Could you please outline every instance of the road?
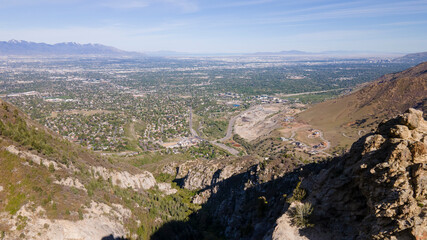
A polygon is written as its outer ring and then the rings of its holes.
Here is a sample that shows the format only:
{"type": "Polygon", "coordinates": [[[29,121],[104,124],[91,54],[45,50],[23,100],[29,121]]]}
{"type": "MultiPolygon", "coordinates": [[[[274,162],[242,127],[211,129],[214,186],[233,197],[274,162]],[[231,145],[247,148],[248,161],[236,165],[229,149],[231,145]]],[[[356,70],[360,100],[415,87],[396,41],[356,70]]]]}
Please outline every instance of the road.
{"type": "Polygon", "coordinates": [[[323,132],[319,130],[317,130],[321,133],[320,134],[319,136],[322,141],[326,142],[326,147],[323,149],[318,151],[321,152],[328,156],[332,156],[330,154],[325,152],[326,150],[330,148],[330,141],[324,138],[323,132]]]}
{"type": "Polygon", "coordinates": [[[197,131],[196,132],[193,128],[193,116],[192,109],[193,108],[189,107],[189,126],[190,132],[193,138],[194,137],[199,137],[197,131]]]}
{"type": "Polygon", "coordinates": [[[333,91],[346,90],[351,88],[338,88],[340,89],[335,89],[319,91],[305,92],[290,94],[285,94],[279,96],[281,97],[290,97],[304,95],[313,94],[329,92],[333,91]]]}
{"type": "MultiPolygon", "coordinates": [[[[193,128],[193,116],[192,109],[190,106],[189,111],[190,111],[189,116],[189,124],[190,132],[192,136],[200,139],[204,141],[210,142],[211,144],[223,149],[233,155],[236,156],[239,154],[239,153],[240,152],[235,149],[224,144],[217,142],[218,141],[223,141],[221,140],[209,141],[200,137],[197,132],[193,128]]],[[[234,124],[233,122],[233,125],[231,125],[231,129],[232,131],[232,127],[234,124]]],[[[231,137],[231,130],[229,136],[231,137]]],[[[230,129],[230,124],[229,127],[230,129]]],[[[228,135],[228,130],[227,133],[228,135]]],[[[225,139],[224,137],[223,139],[225,139]]]]}
{"type": "Polygon", "coordinates": [[[231,153],[231,154],[236,155],[239,153],[236,149],[229,147],[221,143],[216,142],[218,141],[221,142],[227,141],[228,140],[232,137],[233,129],[234,126],[237,119],[244,114],[262,105],[255,105],[233,117],[229,120],[228,128],[227,129],[226,136],[222,138],[215,141],[211,141],[211,143],[226,150],[231,153]]]}
{"type": "Polygon", "coordinates": [[[225,141],[229,140],[232,136],[233,130],[234,125],[237,119],[238,118],[244,114],[248,112],[253,110],[253,109],[258,107],[262,105],[255,105],[244,111],[235,116],[232,117],[229,121],[228,127],[227,129],[226,136],[220,139],[217,140],[220,141],[225,141]]]}
{"type": "Polygon", "coordinates": [[[233,127],[237,119],[240,115],[239,113],[239,115],[232,117],[229,121],[228,127],[227,129],[226,136],[218,140],[219,141],[224,141],[228,140],[232,137],[233,127]]]}
{"type": "Polygon", "coordinates": [[[216,142],[217,141],[210,141],[210,143],[225,150],[231,154],[235,156],[237,156],[239,153],[240,152],[235,149],[224,144],[216,142]]]}

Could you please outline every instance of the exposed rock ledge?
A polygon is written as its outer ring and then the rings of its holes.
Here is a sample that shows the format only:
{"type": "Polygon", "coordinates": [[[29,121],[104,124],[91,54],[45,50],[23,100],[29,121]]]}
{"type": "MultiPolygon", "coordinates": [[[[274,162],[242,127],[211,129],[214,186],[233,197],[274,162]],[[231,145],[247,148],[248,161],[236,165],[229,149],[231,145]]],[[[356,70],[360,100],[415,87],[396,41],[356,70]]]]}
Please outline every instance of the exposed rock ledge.
{"type": "Polygon", "coordinates": [[[99,166],[92,166],[91,168],[94,174],[99,176],[106,180],[111,180],[112,184],[117,186],[121,188],[130,188],[134,190],[134,191],[138,191],[150,189],[156,186],[163,192],[168,195],[173,194],[177,192],[177,190],[172,188],[170,183],[157,183],[155,178],[154,178],[153,174],[147,171],[142,171],[139,173],[134,175],[126,171],[109,170],[103,167],[99,166]]]}
{"type": "Polygon", "coordinates": [[[144,171],[138,174],[133,175],[126,171],[109,170],[103,167],[99,166],[92,166],[91,168],[95,175],[99,175],[101,177],[105,180],[111,180],[112,184],[118,186],[122,188],[131,188],[135,191],[144,190],[150,189],[156,185],[156,181],[153,175],[149,171],[144,171]]]}
{"type": "Polygon", "coordinates": [[[75,239],[84,240],[101,239],[106,236],[123,237],[129,234],[123,225],[124,220],[131,216],[131,211],[117,204],[112,207],[105,204],[92,202],[89,208],[84,209],[85,213],[82,220],[77,221],[63,220],[51,220],[45,217],[45,210],[40,206],[35,208],[31,202],[23,206],[13,217],[6,213],[0,214],[0,223],[11,226],[11,230],[5,237],[5,239],[38,239],[61,240],[68,240],[75,239]],[[19,226],[25,223],[25,229],[21,230],[19,226]]]}
{"type": "Polygon", "coordinates": [[[75,187],[76,188],[84,191],[87,192],[86,188],[84,186],[78,179],[74,179],[70,177],[69,177],[65,179],[61,179],[60,181],[56,180],[53,183],[60,185],[71,187],[75,187]]]}
{"type": "Polygon", "coordinates": [[[16,146],[12,145],[6,147],[6,150],[11,153],[27,160],[39,165],[43,165],[47,167],[51,166],[52,164],[55,170],[66,169],[74,171],[78,171],[77,170],[71,163],[68,167],[66,165],[50,160],[46,159],[27,151],[19,150],[16,146]]]}

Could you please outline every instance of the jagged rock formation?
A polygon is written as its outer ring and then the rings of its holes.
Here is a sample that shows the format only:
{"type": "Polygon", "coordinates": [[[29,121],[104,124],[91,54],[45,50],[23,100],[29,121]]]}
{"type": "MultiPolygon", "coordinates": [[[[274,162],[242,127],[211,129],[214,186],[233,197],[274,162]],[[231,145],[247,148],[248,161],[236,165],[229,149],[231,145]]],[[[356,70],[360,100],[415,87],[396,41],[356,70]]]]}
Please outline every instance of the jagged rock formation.
{"type": "Polygon", "coordinates": [[[312,203],[314,207],[314,215],[313,220],[322,228],[332,231],[343,239],[427,239],[427,123],[423,118],[423,113],[410,108],[406,113],[395,118],[381,123],[375,133],[367,135],[354,143],[349,153],[342,158],[332,162],[330,168],[322,170],[319,174],[305,180],[302,184],[310,193],[307,201],[312,203]]]}
{"type": "Polygon", "coordinates": [[[210,186],[229,178],[234,175],[243,172],[247,171],[248,166],[249,167],[259,162],[251,157],[247,157],[239,161],[234,161],[227,159],[216,161],[210,161],[198,160],[188,161],[176,167],[176,178],[181,179],[181,183],[182,187],[190,190],[203,189],[210,186]]]}

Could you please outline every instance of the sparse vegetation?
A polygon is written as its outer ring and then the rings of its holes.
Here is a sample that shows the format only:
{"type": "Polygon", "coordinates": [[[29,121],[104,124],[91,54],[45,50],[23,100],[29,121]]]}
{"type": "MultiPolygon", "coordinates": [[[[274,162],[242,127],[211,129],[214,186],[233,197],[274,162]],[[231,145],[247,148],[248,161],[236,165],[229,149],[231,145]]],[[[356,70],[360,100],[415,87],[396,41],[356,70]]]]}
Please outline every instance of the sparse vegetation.
{"type": "Polygon", "coordinates": [[[290,213],[291,220],[294,225],[301,228],[313,227],[314,225],[310,223],[310,216],[313,212],[313,208],[311,204],[309,203],[303,203],[299,202],[295,204],[295,206],[289,209],[290,213]]]}
{"type": "Polygon", "coordinates": [[[294,190],[293,191],[292,196],[289,198],[287,200],[288,203],[293,203],[293,202],[297,201],[301,202],[305,197],[307,193],[306,194],[306,190],[300,187],[301,182],[302,181],[298,182],[294,190]]]}

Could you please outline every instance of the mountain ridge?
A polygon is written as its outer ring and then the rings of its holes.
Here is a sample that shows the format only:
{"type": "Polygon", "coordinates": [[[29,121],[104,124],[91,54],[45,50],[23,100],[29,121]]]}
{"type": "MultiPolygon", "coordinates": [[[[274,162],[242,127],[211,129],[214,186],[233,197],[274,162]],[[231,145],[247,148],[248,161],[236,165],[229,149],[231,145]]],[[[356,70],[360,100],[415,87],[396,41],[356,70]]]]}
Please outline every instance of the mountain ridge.
{"type": "Polygon", "coordinates": [[[324,130],[327,138],[337,141],[343,141],[349,144],[360,136],[360,131],[368,131],[382,120],[403,112],[410,107],[414,107],[425,110],[427,106],[427,62],[425,62],[401,72],[389,74],[383,76],[365,85],[357,91],[341,97],[316,104],[298,115],[299,120],[310,124],[324,130]]]}
{"type": "Polygon", "coordinates": [[[31,42],[22,40],[15,40],[13,39],[8,41],[0,41],[0,54],[10,56],[47,56],[76,55],[74,56],[83,55],[115,56],[143,56],[142,53],[133,52],[129,52],[122,50],[113,47],[95,43],[82,44],[74,42],[65,42],[53,44],[31,42]]]}
{"type": "Polygon", "coordinates": [[[393,62],[397,62],[401,63],[401,62],[417,64],[427,61],[427,52],[421,52],[417,53],[414,53],[408,54],[398,58],[393,59],[393,62]]]}

